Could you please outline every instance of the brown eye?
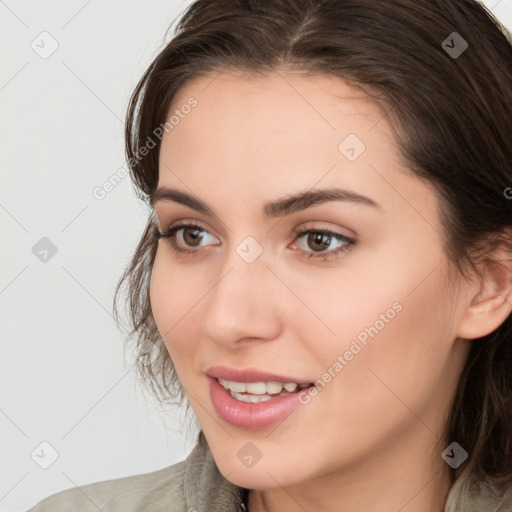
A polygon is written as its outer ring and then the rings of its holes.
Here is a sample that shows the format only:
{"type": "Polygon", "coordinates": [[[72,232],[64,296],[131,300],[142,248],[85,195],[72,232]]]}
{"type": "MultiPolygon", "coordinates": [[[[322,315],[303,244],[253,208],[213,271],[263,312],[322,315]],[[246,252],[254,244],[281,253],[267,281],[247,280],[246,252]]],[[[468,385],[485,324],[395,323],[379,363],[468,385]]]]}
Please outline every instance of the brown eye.
{"type": "Polygon", "coordinates": [[[171,247],[176,253],[199,253],[200,248],[210,244],[202,244],[203,240],[207,240],[208,236],[213,237],[201,226],[193,224],[188,224],[184,225],[179,225],[169,228],[166,232],[157,234],[158,239],[163,238],[168,240],[171,247]],[[195,247],[198,250],[194,250],[195,247]]]}
{"type": "Polygon", "coordinates": [[[200,233],[205,230],[194,228],[184,227],[186,228],[182,228],[182,237],[186,245],[193,246],[199,246],[204,236],[200,233]]]}
{"type": "Polygon", "coordinates": [[[324,233],[316,232],[310,232],[307,238],[307,242],[308,246],[314,250],[322,251],[328,249],[332,238],[324,233]]]}
{"type": "Polygon", "coordinates": [[[303,239],[302,243],[298,245],[302,256],[308,259],[322,258],[322,260],[335,259],[342,253],[351,249],[356,244],[355,240],[342,234],[327,230],[299,229],[294,232],[298,239],[303,239]],[[334,241],[338,242],[338,246],[331,247],[334,241]]]}

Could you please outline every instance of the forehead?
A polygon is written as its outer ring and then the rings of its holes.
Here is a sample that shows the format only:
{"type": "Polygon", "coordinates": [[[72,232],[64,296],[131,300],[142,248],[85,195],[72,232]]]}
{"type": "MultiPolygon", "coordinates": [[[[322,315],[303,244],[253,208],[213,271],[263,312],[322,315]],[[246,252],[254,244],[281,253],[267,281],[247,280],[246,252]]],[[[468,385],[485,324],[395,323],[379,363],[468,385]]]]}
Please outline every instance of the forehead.
{"type": "Polygon", "coordinates": [[[249,75],[236,72],[223,72],[197,78],[186,84],[176,95],[171,106],[169,115],[193,97],[197,99],[199,108],[194,111],[194,117],[209,118],[212,123],[214,115],[218,124],[231,128],[233,122],[239,124],[250,121],[259,126],[264,121],[269,128],[277,129],[281,125],[284,133],[290,122],[295,123],[293,132],[304,131],[325,133],[341,131],[351,125],[358,124],[362,131],[374,126],[376,121],[382,119],[383,113],[359,88],[351,86],[338,77],[325,75],[314,75],[281,70],[264,75],[249,75]]]}
{"type": "Polygon", "coordinates": [[[186,155],[187,165],[192,167],[209,168],[215,161],[225,169],[243,164],[244,169],[268,164],[277,170],[287,166],[293,160],[303,166],[316,167],[329,159],[332,165],[347,156],[340,153],[344,140],[357,143],[356,152],[371,148],[374,155],[399,158],[392,135],[383,113],[360,89],[350,86],[338,77],[302,74],[277,71],[267,75],[250,76],[224,72],[201,77],[186,84],[177,94],[169,111],[168,120],[173,115],[173,128],[164,134],[161,152],[161,162],[171,156],[175,164],[182,163],[186,155]],[[192,109],[188,107],[192,100],[196,103],[192,109]]]}

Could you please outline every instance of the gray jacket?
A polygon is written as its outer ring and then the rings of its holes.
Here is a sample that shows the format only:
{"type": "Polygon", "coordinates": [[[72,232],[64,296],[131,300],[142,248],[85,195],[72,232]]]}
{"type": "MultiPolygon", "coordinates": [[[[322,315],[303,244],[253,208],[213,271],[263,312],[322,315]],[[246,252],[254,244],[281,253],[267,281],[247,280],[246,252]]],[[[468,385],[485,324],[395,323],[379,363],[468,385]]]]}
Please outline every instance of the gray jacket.
{"type": "MultiPolygon", "coordinates": [[[[228,481],[219,471],[206,442],[201,438],[187,458],[183,461],[163,469],[148,473],[94,483],[62,491],[44,499],[27,512],[99,512],[179,512],[246,512],[247,490],[236,486],[228,481]]],[[[512,492],[506,497],[499,497],[486,486],[480,486],[468,493],[464,488],[464,473],[455,482],[447,498],[445,512],[512,512],[512,492]]]]}

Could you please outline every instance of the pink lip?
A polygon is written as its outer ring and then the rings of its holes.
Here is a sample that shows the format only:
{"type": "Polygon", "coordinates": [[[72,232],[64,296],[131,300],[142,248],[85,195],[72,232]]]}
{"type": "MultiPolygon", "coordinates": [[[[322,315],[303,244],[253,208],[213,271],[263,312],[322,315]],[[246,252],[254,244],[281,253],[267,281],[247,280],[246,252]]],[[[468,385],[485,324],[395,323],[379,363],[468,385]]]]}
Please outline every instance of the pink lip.
{"type": "Polygon", "coordinates": [[[286,383],[310,384],[313,382],[292,377],[269,373],[252,368],[244,369],[239,369],[222,366],[214,366],[207,369],[206,374],[211,377],[224,379],[236,382],[270,382],[270,381],[286,383]]]}
{"type": "MultiPolygon", "coordinates": [[[[222,419],[234,426],[249,429],[261,429],[283,421],[290,413],[302,404],[298,397],[303,394],[307,394],[308,388],[299,391],[286,396],[280,396],[264,402],[256,403],[248,403],[237,400],[230,395],[230,392],[221,385],[216,378],[210,376],[210,396],[216,411],[222,419]]],[[[242,380],[242,382],[254,382],[258,380],[242,380]]],[[[267,380],[276,380],[273,375],[273,379],[267,380]]]]}
{"type": "Polygon", "coordinates": [[[248,403],[237,400],[231,396],[229,391],[220,384],[217,379],[222,378],[226,380],[238,382],[275,382],[305,384],[309,384],[313,382],[294,377],[265,372],[254,368],[240,369],[223,366],[214,366],[207,369],[206,373],[210,378],[210,397],[219,416],[227,422],[235,426],[248,429],[261,429],[282,421],[295,409],[301,404],[300,398],[308,393],[307,388],[286,396],[280,396],[264,402],[256,403],[248,403]]]}

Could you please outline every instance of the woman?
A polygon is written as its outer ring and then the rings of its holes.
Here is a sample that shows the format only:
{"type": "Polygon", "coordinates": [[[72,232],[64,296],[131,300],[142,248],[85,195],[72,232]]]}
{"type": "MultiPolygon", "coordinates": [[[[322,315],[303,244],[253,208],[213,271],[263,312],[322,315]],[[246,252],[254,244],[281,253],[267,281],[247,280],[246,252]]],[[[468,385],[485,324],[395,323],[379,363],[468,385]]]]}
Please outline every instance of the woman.
{"type": "Polygon", "coordinates": [[[394,0],[389,2],[329,0],[232,1],[194,2],[181,18],[176,35],[145,72],[132,97],[127,118],[126,149],[134,183],[149,207],[148,223],[131,263],[118,285],[128,284],[132,336],[140,353],[140,372],[162,400],[187,401],[201,426],[197,444],[187,460],[152,473],[92,484],[53,495],[31,509],[35,512],[50,510],[157,511],[347,511],[455,512],[512,510],[512,100],[512,45],[504,29],[483,6],[472,0],[394,0]]]}

